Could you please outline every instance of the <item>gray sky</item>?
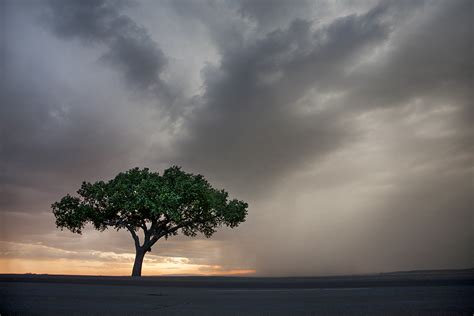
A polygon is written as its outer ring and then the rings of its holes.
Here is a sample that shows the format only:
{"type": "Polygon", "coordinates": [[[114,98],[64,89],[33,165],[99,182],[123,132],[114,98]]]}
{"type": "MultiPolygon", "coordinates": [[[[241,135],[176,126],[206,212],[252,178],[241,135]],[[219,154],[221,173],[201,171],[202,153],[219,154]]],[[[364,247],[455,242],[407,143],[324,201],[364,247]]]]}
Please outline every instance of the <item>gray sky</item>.
{"type": "Polygon", "coordinates": [[[221,230],[210,239],[178,237],[157,244],[147,264],[158,263],[149,273],[166,273],[163,263],[184,263],[193,271],[212,272],[255,270],[257,275],[320,275],[420,269],[464,268],[474,267],[473,156],[474,152],[473,69],[473,1],[315,1],[299,0],[217,1],[24,1],[2,1],[0,121],[1,136],[0,159],[0,269],[23,272],[33,265],[66,258],[69,266],[86,262],[91,264],[78,267],[78,271],[95,272],[111,264],[128,269],[134,244],[126,232],[88,230],[81,236],[56,230],[49,205],[65,194],[76,192],[81,182],[112,178],[116,173],[138,165],[159,171],[176,163],[188,171],[204,174],[216,187],[223,187],[235,197],[250,202],[248,220],[235,230],[221,230]]]}

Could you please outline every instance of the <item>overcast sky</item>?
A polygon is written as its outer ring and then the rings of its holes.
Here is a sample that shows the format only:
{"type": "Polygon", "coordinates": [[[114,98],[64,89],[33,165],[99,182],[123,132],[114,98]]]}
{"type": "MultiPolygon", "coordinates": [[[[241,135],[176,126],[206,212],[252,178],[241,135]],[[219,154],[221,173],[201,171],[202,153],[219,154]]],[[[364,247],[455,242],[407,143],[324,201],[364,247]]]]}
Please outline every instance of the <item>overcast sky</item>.
{"type": "Polygon", "coordinates": [[[421,269],[474,268],[474,183],[473,36],[474,4],[471,0],[433,1],[188,0],[136,1],[22,1],[1,1],[0,68],[0,169],[0,272],[107,274],[130,274],[134,243],[126,231],[100,233],[89,228],[81,236],[56,229],[50,205],[66,193],[74,193],[83,181],[108,180],[121,171],[137,166],[160,171],[177,163],[186,171],[204,174],[214,186],[225,188],[234,197],[249,202],[249,219],[235,230],[223,229],[210,239],[177,237],[158,242],[145,261],[144,274],[184,274],[323,275],[421,269]]]}

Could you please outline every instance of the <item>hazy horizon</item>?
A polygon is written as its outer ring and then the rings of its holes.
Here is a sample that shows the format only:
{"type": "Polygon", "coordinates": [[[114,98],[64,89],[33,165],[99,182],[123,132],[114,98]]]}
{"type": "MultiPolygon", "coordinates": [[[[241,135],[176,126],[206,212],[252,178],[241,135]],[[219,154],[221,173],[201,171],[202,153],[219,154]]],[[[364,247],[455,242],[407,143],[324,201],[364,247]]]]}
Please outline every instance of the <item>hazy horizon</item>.
{"type": "Polygon", "coordinates": [[[203,174],[213,185],[250,204],[246,222],[232,230],[223,228],[210,238],[177,236],[160,240],[145,258],[142,275],[178,274],[264,276],[316,276],[440,269],[474,268],[474,191],[473,22],[474,3],[468,0],[436,1],[211,0],[207,1],[164,0],[116,1],[4,1],[0,3],[1,24],[0,157],[0,273],[130,275],[134,256],[133,242],[127,231],[94,231],[90,226],[80,235],[57,229],[50,205],[68,193],[75,193],[82,181],[109,180],[122,171],[141,166],[160,172],[172,165],[181,165],[184,171],[203,174]]]}
{"type": "MultiPolygon", "coordinates": [[[[274,278],[316,278],[337,277],[366,276],[389,275],[396,275],[415,274],[420,275],[437,273],[441,274],[446,273],[473,272],[474,267],[469,268],[455,269],[439,269],[417,270],[406,270],[382,272],[377,272],[353,274],[336,274],[314,275],[305,275],[297,276],[289,275],[271,276],[257,275],[251,272],[246,273],[212,274],[151,274],[143,275],[140,277],[191,277],[214,278],[212,277],[221,278],[274,278]]],[[[33,276],[74,277],[130,277],[130,273],[114,275],[116,274],[70,274],[48,273],[37,273],[33,272],[15,273],[2,273],[0,275],[7,276],[7,275],[24,276],[33,276]]]]}

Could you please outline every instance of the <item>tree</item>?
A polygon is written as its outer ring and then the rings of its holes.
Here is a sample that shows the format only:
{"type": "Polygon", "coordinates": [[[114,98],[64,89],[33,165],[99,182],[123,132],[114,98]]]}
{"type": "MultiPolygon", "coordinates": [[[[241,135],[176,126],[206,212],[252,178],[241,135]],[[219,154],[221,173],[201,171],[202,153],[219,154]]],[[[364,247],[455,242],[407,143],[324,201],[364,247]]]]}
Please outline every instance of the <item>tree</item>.
{"type": "Polygon", "coordinates": [[[145,255],[159,239],[175,235],[180,231],[187,236],[195,236],[199,232],[209,237],[215,232],[217,227],[224,225],[234,228],[246,219],[248,203],[234,199],[230,200],[226,191],[214,189],[202,175],[196,175],[182,171],[180,167],[174,166],[165,170],[162,175],[145,169],[136,168],[120,173],[113,179],[107,182],[99,181],[93,183],[83,182],[81,187],[77,192],[79,196],[66,195],[58,202],[53,203],[51,207],[56,220],[57,227],[80,234],[87,223],[91,223],[96,230],[103,231],[110,227],[117,230],[126,229],[131,233],[135,245],[136,255],[131,276],[141,276],[142,263],[145,255]],[[138,232],[143,229],[143,239],[141,242],[138,232]]]}

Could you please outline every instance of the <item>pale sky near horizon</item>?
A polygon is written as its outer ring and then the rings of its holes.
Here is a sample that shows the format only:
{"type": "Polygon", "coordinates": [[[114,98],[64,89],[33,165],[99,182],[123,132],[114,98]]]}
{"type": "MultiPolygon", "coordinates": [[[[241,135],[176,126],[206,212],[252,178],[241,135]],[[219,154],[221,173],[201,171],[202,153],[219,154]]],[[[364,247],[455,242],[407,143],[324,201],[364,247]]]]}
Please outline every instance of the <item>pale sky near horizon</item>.
{"type": "Polygon", "coordinates": [[[144,260],[144,275],[179,274],[286,276],[348,274],[424,269],[453,269],[474,267],[474,113],[473,108],[474,2],[467,0],[423,1],[221,0],[53,1],[0,1],[0,104],[0,273],[35,273],[129,275],[133,261],[134,244],[127,231],[98,232],[89,227],[82,235],[56,229],[50,205],[67,193],[74,193],[83,181],[108,180],[121,171],[137,166],[159,171],[176,164],[186,171],[203,174],[214,186],[226,189],[234,197],[250,203],[247,221],[234,230],[222,229],[211,238],[178,236],[158,242],[144,260]]]}

